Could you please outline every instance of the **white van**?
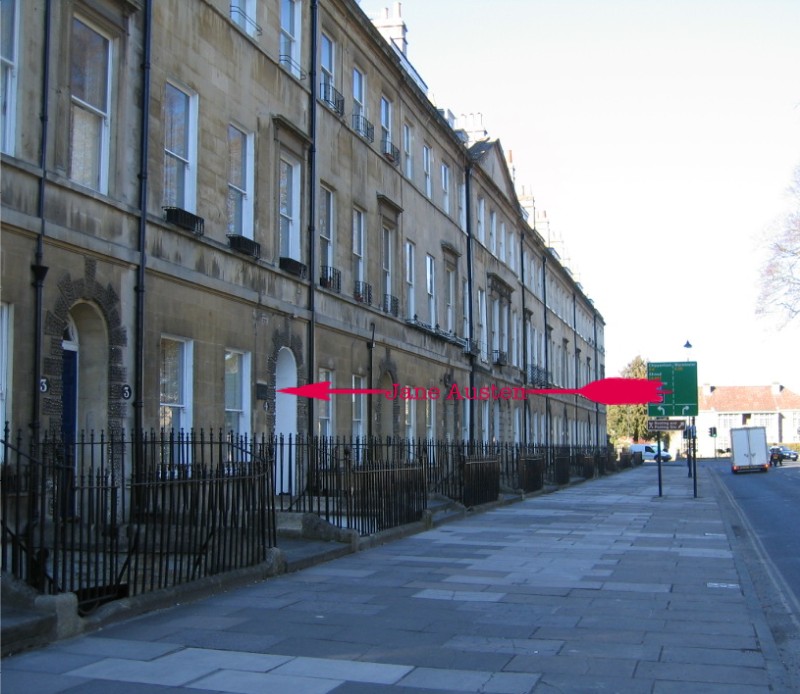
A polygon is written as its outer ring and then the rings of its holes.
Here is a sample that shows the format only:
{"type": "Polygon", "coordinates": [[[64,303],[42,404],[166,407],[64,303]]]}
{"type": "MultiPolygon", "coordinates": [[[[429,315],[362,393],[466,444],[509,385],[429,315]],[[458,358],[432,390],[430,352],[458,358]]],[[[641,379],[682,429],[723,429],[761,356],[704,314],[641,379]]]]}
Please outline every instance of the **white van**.
{"type": "MultiPolygon", "coordinates": [[[[654,443],[649,443],[647,444],[631,444],[628,449],[631,454],[637,453],[638,452],[642,454],[642,458],[644,462],[656,462],[659,456],[658,445],[654,443]]],[[[665,462],[671,460],[671,456],[666,447],[662,447],[660,453],[660,458],[662,462],[665,462]]]]}

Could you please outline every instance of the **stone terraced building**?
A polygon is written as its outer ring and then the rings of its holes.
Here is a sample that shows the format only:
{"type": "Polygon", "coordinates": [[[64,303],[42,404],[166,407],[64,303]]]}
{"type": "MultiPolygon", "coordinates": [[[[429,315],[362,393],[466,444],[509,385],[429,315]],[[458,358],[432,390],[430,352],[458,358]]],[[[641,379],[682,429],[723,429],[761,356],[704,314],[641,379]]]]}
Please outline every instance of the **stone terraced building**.
{"type": "Polygon", "coordinates": [[[606,444],[606,408],[574,395],[468,400],[485,390],[553,385],[574,388],[604,376],[604,320],[583,289],[533,227],[532,200],[520,200],[501,144],[474,123],[461,124],[429,100],[425,83],[409,61],[399,7],[373,23],[352,0],[2,0],[2,288],[0,314],[0,419],[28,433],[156,429],[230,429],[248,435],[301,433],[463,439],[591,446],[606,444]],[[440,399],[391,399],[379,394],[341,395],[322,402],[275,391],[317,381],[331,381],[334,388],[440,390],[440,399]]]}

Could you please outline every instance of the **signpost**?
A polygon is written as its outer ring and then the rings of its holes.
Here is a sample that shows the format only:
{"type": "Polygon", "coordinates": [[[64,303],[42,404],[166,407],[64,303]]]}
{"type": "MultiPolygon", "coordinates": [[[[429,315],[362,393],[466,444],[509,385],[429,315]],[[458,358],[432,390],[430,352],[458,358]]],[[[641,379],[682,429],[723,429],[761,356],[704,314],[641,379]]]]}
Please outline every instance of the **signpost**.
{"type": "MultiPolygon", "coordinates": [[[[692,417],[688,459],[689,477],[694,477],[694,497],[697,498],[696,451],[696,442],[694,420],[698,413],[697,362],[684,361],[686,362],[652,362],[647,364],[647,378],[662,381],[664,394],[662,403],[649,403],[647,411],[649,418],[681,417],[692,417]]],[[[660,423],[670,420],[656,419],[657,426],[664,426],[660,423]]],[[[653,431],[671,430],[668,428],[652,428],[653,431]]],[[[681,421],[675,429],[681,429],[685,423],[681,421]]],[[[659,495],[660,491],[660,467],[659,469],[659,495]]]]}
{"type": "Polygon", "coordinates": [[[664,394],[662,403],[648,403],[648,417],[666,417],[673,416],[677,417],[698,416],[697,362],[666,362],[658,363],[654,362],[647,365],[647,378],[662,381],[664,394]]]}

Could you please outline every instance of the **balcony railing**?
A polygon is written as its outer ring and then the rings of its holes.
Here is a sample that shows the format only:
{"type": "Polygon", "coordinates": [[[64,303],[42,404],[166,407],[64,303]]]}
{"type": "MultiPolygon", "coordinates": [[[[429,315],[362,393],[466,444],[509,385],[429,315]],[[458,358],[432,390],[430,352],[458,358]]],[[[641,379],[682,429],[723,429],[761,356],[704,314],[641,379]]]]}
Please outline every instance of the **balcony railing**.
{"type": "Polygon", "coordinates": [[[542,367],[532,364],[528,364],[527,377],[528,384],[534,387],[548,387],[550,383],[547,371],[542,367]]]}
{"type": "Polygon", "coordinates": [[[320,99],[332,110],[340,116],[344,114],[344,96],[339,92],[330,84],[323,82],[320,86],[320,99]]]}
{"type": "Polygon", "coordinates": [[[252,18],[244,12],[241,8],[232,5],[230,8],[231,16],[234,22],[250,35],[255,35],[260,37],[262,34],[262,27],[252,18]]]}
{"type": "Polygon", "coordinates": [[[257,259],[260,258],[260,244],[247,237],[240,235],[234,235],[232,234],[227,236],[229,243],[231,249],[257,259]]]}
{"type": "Polygon", "coordinates": [[[506,351],[498,350],[493,350],[492,355],[492,363],[496,365],[502,366],[507,365],[508,361],[508,354],[506,351]]]}
{"type": "Polygon", "coordinates": [[[287,54],[282,54],[278,56],[280,64],[299,80],[303,80],[307,78],[307,73],[302,68],[300,64],[287,54]]]}
{"type": "Polygon", "coordinates": [[[204,234],[204,219],[192,213],[177,207],[171,206],[163,207],[165,214],[165,221],[192,232],[199,236],[204,234]]]}
{"type": "Polygon", "coordinates": [[[383,311],[393,316],[394,317],[398,317],[399,313],[399,299],[392,295],[388,294],[384,294],[383,299],[383,311]]]}
{"type": "Polygon", "coordinates": [[[328,266],[322,266],[320,272],[320,278],[319,283],[321,287],[340,293],[341,291],[341,270],[328,266]]]}
{"type": "Polygon", "coordinates": [[[381,144],[381,151],[384,157],[398,167],[400,160],[400,150],[387,138],[383,138],[381,144]]]}
{"type": "Polygon", "coordinates": [[[374,142],[374,126],[370,121],[360,114],[353,114],[352,119],[352,126],[354,131],[371,143],[374,142]]]}
{"type": "Polygon", "coordinates": [[[372,285],[366,282],[356,280],[354,288],[354,297],[356,301],[369,305],[372,305],[372,285]]]}

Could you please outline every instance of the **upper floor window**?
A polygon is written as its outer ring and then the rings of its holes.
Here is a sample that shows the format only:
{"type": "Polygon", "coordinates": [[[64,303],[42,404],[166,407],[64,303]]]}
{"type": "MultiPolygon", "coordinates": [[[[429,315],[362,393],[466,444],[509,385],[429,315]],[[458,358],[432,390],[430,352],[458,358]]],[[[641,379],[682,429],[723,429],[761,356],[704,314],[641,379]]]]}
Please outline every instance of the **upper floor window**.
{"type": "Polygon", "coordinates": [[[364,256],[365,252],[364,245],[364,214],[362,210],[355,208],[353,210],[352,235],[353,265],[353,274],[355,282],[363,282],[365,277],[365,260],[364,256]]]}
{"type": "Polygon", "coordinates": [[[244,132],[232,125],[228,125],[228,151],[229,161],[227,210],[228,216],[228,233],[253,238],[253,197],[250,192],[253,188],[253,136],[244,132]]]}
{"type": "Polygon", "coordinates": [[[301,260],[300,226],[301,202],[301,166],[298,161],[286,154],[281,154],[279,169],[279,222],[280,244],[280,256],[297,260],[301,260]]]}
{"type": "Polygon", "coordinates": [[[424,188],[425,194],[429,199],[432,198],[432,180],[431,173],[432,159],[431,148],[425,144],[423,147],[423,166],[424,188]]]}
{"type": "Polygon", "coordinates": [[[14,145],[16,118],[17,65],[18,57],[18,23],[17,0],[1,0],[0,5],[0,72],[1,86],[0,99],[1,103],[0,124],[0,151],[10,154],[14,154],[14,145]]]}
{"type": "MultiPolygon", "coordinates": [[[[383,229],[382,275],[383,292],[385,296],[393,296],[394,243],[394,234],[392,230],[384,226],[383,229]]],[[[383,307],[388,311],[386,302],[383,307]]]]}
{"type": "Polygon", "coordinates": [[[230,7],[232,21],[250,36],[260,35],[262,31],[256,20],[257,10],[257,0],[231,0],[230,7]]]}
{"type": "Polygon", "coordinates": [[[497,256],[497,218],[494,210],[490,210],[489,233],[489,247],[492,254],[497,256]]]}
{"type": "Polygon", "coordinates": [[[477,229],[477,235],[478,241],[485,246],[485,202],[484,198],[480,197],[477,202],[477,219],[476,223],[477,229]]]}
{"type": "Polygon", "coordinates": [[[428,300],[428,315],[430,326],[435,327],[437,323],[437,318],[435,266],[435,259],[430,255],[426,255],[426,285],[428,300]]]}
{"type": "Polygon", "coordinates": [[[385,97],[381,97],[380,104],[381,134],[383,142],[391,143],[392,137],[392,129],[391,125],[392,115],[392,103],[385,97]]]}
{"type": "Polygon", "coordinates": [[[79,183],[105,194],[108,187],[108,169],[110,138],[110,109],[112,44],[111,40],[78,18],[73,18],[70,53],[70,90],[71,94],[70,121],[69,177],[79,183]]]}
{"type": "Polygon", "coordinates": [[[455,270],[447,266],[445,276],[445,330],[452,334],[455,329],[455,313],[456,291],[456,277],[455,270]]]}
{"type": "Polygon", "coordinates": [[[165,142],[164,198],[165,206],[174,206],[194,213],[196,201],[196,168],[197,108],[197,97],[182,90],[168,82],[165,89],[165,109],[164,120],[165,142]]]}
{"type": "Polygon", "coordinates": [[[416,318],[415,299],[415,244],[410,241],[406,241],[405,248],[405,272],[406,294],[407,316],[410,320],[416,318]]]}
{"type": "Polygon", "coordinates": [[[323,32],[321,36],[320,57],[321,84],[327,87],[335,87],[335,45],[332,39],[323,32]]]}
{"type": "Polygon", "coordinates": [[[300,61],[300,32],[302,24],[301,19],[301,0],[281,0],[280,25],[280,61],[297,77],[301,76],[300,61]]]}
{"type": "Polygon", "coordinates": [[[442,164],[441,169],[442,200],[442,205],[443,209],[446,214],[450,214],[450,167],[446,164],[442,164]]]}
{"type": "Polygon", "coordinates": [[[365,78],[362,72],[356,68],[353,68],[353,115],[360,116],[366,117],[366,83],[365,78]]]}
{"type": "Polygon", "coordinates": [[[322,186],[320,197],[319,210],[320,257],[320,265],[323,267],[332,267],[334,263],[335,216],[334,213],[334,192],[322,186]]]}
{"type": "Polygon", "coordinates": [[[407,178],[411,179],[413,175],[413,165],[412,142],[412,133],[411,126],[407,123],[403,125],[403,148],[404,160],[405,174],[407,178]]]}
{"type": "Polygon", "coordinates": [[[499,256],[501,261],[506,262],[506,227],[505,222],[500,222],[499,247],[499,256]]]}

